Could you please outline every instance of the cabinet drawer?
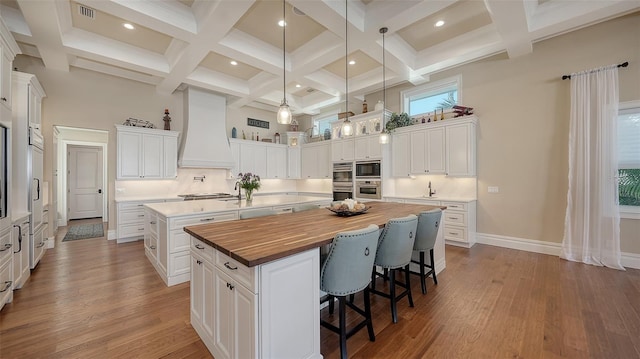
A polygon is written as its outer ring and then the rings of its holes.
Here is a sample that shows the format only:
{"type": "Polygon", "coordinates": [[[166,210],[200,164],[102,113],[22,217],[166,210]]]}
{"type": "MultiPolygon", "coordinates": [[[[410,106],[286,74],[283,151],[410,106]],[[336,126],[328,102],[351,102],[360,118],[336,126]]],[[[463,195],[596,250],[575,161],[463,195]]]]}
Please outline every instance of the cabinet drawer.
{"type": "Polygon", "coordinates": [[[408,199],[404,201],[404,203],[411,204],[429,205],[434,206],[440,206],[440,202],[439,201],[429,200],[412,199],[408,199]]]}
{"type": "Polygon", "coordinates": [[[0,266],[0,310],[6,302],[10,302],[12,297],[13,291],[12,292],[13,277],[11,261],[7,261],[7,262],[0,266]]]}
{"type": "Polygon", "coordinates": [[[466,217],[466,213],[446,210],[444,214],[444,219],[445,223],[452,224],[462,225],[466,225],[467,222],[466,217]]]}
{"type": "Polygon", "coordinates": [[[127,202],[125,203],[120,203],[118,206],[118,208],[122,211],[130,210],[134,210],[138,209],[143,210],[144,205],[143,202],[127,202]]]}
{"type": "Polygon", "coordinates": [[[158,253],[157,244],[157,238],[153,236],[150,236],[149,239],[149,249],[154,257],[157,257],[157,251],[158,253]]]}
{"type": "Polygon", "coordinates": [[[170,219],[170,229],[181,229],[186,226],[193,225],[203,224],[222,221],[234,220],[238,219],[237,212],[223,212],[221,213],[196,215],[183,218],[170,219]]]}
{"type": "Polygon", "coordinates": [[[288,213],[292,213],[292,206],[288,205],[286,206],[277,206],[273,207],[273,210],[277,212],[277,214],[288,213]]]}
{"type": "Polygon", "coordinates": [[[119,238],[123,238],[135,236],[143,236],[144,234],[144,225],[145,224],[142,223],[138,224],[127,224],[119,225],[118,228],[118,236],[119,238]]]}
{"type": "Polygon", "coordinates": [[[465,228],[449,226],[445,224],[444,229],[444,238],[447,239],[466,241],[467,241],[466,229],[465,228]]]}
{"type": "Polygon", "coordinates": [[[169,238],[170,238],[169,242],[169,252],[172,253],[183,252],[181,251],[189,250],[191,242],[191,236],[187,233],[182,230],[171,230],[169,238]]]}
{"type": "Polygon", "coordinates": [[[212,263],[214,262],[214,257],[215,249],[211,246],[196,238],[190,236],[191,240],[191,250],[197,253],[204,259],[212,263]]]}
{"type": "Polygon", "coordinates": [[[244,286],[252,292],[258,294],[258,287],[256,282],[255,267],[248,267],[238,262],[226,255],[216,250],[216,256],[215,263],[216,267],[236,281],[244,286]]]}
{"type": "Polygon", "coordinates": [[[144,210],[140,209],[141,210],[121,211],[119,214],[119,223],[125,224],[130,223],[144,223],[144,216],[145,218],[144,210]]]}
{"type": "MultiPolygon", "coordinates": [[[[0,265],[4,263],[5,261],[10,262],[10,259],[14,250],[13,247],[11,232],[11,227],[7,227],[7,228],[3,230],[0,234],[0,265]]],[[[2,283],[0,283],[0,288],[1,290],[2,283]]]]}
{"type": "Polygon", "coordinates": [[[447,207],[447,209],[457,210],[462,211],[466,211],[467,209],[467,205],[466,203],[456,202],[451,202],[443,201],[442,204],[443,205],[447,207]]]}
{"type": "Polygon", "coordinates": [[[191,255],[189,251],[185,251],[178,253],[172,253],[170,256],[168,272],[168,276],[174,276],[182,274],[190,273],[191,255]]]}

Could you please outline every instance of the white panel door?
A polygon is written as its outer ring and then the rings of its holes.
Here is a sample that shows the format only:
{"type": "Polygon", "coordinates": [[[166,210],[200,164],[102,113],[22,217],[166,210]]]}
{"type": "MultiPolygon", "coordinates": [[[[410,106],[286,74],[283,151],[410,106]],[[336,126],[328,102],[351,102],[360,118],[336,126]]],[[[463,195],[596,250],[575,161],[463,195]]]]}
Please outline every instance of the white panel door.
{"type": "Polygon", "coordinates": [[[416,174],[424,174],[428,172],[427,167],[426,154],[427,148],[425,131],[417,131],[410,134],[410,165],[411,173],[416,174]]]}
{"type": "Polygon", "coordinates": [[[426,132],[427,142],[427,154],[428,172],[431,174],[445,174],[445,130],[443,126],[439,128],[431,129],[426,132]]]}
{"type": "Polygon", "coordinates": [[[287,148],[283,146],[281,147],[273,147],[269,146],[267,149],[267,159],[266,178],[286,179],[287,175],[287,148]]]}
{"type": "Polygon", "coordinates": [[[103,203],[104,198],[103,189],[103,155],[101,147],[85,146],[69,146],[68,150],[68,198],[69,208],[68,219],[75,219],[102,217],[103,203]]]}
{"type": "Polygon", "coordinates": [[[235,325],[234,300],[233,293],[230,288],[231,280],[227,275],[216,269],[213,272],[214,279],[213,283],[214,287],[213,314],[214,326],[213,330],[214,338],[214,346],[223,358],[231,358],[233,354],[233,349],[234,341],[233,334],[235,330],[235,325]]]}
{"type": "Polygon", "coordinates": [[[163,136],[145,134],[143,137],[143,147],[142,151],[143,157],[143,178],[163,178],[163,136]]]}
{"type": "Polygon", "coordinates": [[[392,177],[405,177],[409,176],[410,168],[410,148],[409,133],[403,133],[401,134],[394,134],[392,137],[392,177]]]}

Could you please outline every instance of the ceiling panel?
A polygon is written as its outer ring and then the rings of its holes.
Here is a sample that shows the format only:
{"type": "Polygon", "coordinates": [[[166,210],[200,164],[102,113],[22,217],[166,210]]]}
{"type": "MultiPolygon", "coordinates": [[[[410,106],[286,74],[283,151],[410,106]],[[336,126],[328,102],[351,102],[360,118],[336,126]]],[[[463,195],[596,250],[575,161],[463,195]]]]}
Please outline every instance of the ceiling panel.
{"type": "Polygon", "coordinates": [[[298,83],[294,82],[292,83],[287,85],[288,92],[298,97],[304,97],[319,91],[307,86],[302,86],[299,88],[294,87],[298,83]]]}
{"type": "Polygon", "coordinates": [[[402,29],[397,32],[405,41],[417,51],[423,50],[435,45],[457,37],[465,33],[490,24],[492,21],[483,1],[467,0],[457,2],[450,6],[430,16],[428,16],[402,29]],[[435,27],[434,24],[440,20],[446,21],[444,25],[440,27],[435,27]]]}
{"type": "MultiPolygon", "coordinates": [[[[282,50],[282,28],[277,24],[282,18],[282,2],[278,1],[259,0],[248,10],[236,24],[235,28],[282,50]]],[[[306,15],[298,15],[293,12],[293,6],[287,3],[285,5],[287,27],[286,28],[286,47],[288,52],[294,51],[326,30],[324,27],[306,15]]]]}
{"type": "MultiPolygon", "coordinates": [[[[381,66],[381,64],[361,51],[357,50],[348,55],[348,61],[354,60],[357,62],[353,65],[348,65],[349,78],[356,77],[381,66]]],[[[345,56],[325,66],[324,69],[338,76],[344,78],[345,76],[345,56]]]]}
{"type": "Polygon", "coordinates": [[[0,4],[19,10],[19,6],[16,0],[0,0],[0,4]]]}
{"type": "Polygon", "coordinates": [[[192,6],[194,2],[194,0],[177,0],[181,3],[189,7],[193,7],[192,6]]]}
{"type": "Polygon", "coordinates": [[[244,80],[248,80],[262,71],[259,69],[244,63],[236,61],[238,65],[230,65],[233,59],[213,52],[210,52],[200,64],[200,66],[244,80]]]}
{"type": "Polygon", "coordinates": [[[94,9],[95,18],[94,19],[81,15],[79,9],[79,4],[75,2],[71,2],[72,25],[77,28],[125,43],[145,49],[160,54],[164,54],[172,39],[171,37],[133,23],[135,30],[129,30],[123,27],[123,23],[128,23],[128,21],[94,9]]]}

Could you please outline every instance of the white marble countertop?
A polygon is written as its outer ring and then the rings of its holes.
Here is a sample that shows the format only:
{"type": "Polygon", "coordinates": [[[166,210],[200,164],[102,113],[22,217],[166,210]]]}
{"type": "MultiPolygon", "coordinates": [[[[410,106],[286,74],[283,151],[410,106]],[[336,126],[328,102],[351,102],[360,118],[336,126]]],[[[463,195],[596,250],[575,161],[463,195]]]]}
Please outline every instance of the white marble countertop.
{"type": "Polygon", "coordinates": [[[249,205],[244,199],[239,202],[237,199],[229,200],[210,199],[206,200],[196,200],[177,202],[153,203],[145,204],[145,206],[153,210],[166,217],[173,217],[185,215],[200,214],[229,211],[233,211],[293,204],[322,201],[331,201],[330,197],[289,195],[264,195],[255,197],[249,205]]]}
{"type": "Polygon", "coordinates": [[[169,195],[165,194],[163,195],[155,195],[135,196],[117,197],[113,200],[117,203],[124,202],[151,201],[162,200],[182,201],[183,198],[176,195],[169,195]]]}
{"type": "Polygon", "coordinates": [[[468,197],[463,197],[441,196],[435,196],[431,197],[425,196],[385,196],[384,198],[410,199],[415,200],[441,201],[468,202],[476,201],[476,198],[468,197]]]}

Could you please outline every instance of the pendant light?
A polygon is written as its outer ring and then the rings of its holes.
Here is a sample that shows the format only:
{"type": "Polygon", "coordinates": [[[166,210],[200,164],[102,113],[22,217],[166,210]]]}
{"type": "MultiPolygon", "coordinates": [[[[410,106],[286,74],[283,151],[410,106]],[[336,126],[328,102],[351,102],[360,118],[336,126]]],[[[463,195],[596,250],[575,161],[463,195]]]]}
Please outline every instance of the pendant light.
{"type": "Polygon", "coordinates": [[[348,9],[348,0],[345,0],[345,105],[346,103],[345,110],[346,117],[342,124],[341,128],[341,132],[344,137],[353,135],[353,125],[349,119],[348,93],[348,19],[347,15],[348,9]]]}
{"type": "Polygon", "coordinates": [[[379,141],[380,144],[387,144],[389,141],[390,135],[387,131],[385,127],[386,97],[386,77],[385,54],[385,34],[388,30],[388,27],[383,27],[378,30],[382,35],[382,46],[383,52],[382,56],[383,64],[382,62],[383,70],[383,102],[382,125],[382,130],[380,134],[379,141]]]}
{"type": "Polygon", "coordinates": [[[277,113],[277,122],[280,124],[290,124],[292,121],[292,114],[286,98],[286,42],[285,38],[286,28],[286,17],[285,0],[283,0],[283,39],[283,99],[277,113]]]}

